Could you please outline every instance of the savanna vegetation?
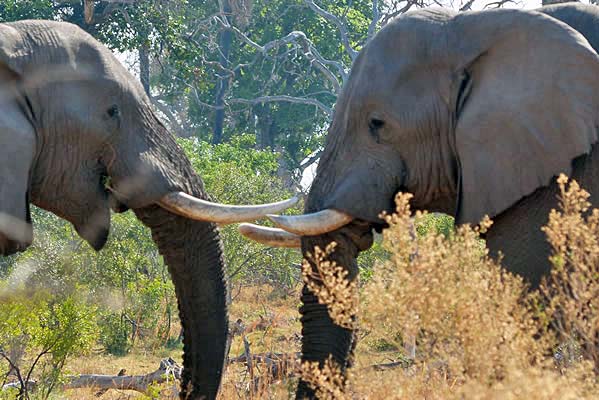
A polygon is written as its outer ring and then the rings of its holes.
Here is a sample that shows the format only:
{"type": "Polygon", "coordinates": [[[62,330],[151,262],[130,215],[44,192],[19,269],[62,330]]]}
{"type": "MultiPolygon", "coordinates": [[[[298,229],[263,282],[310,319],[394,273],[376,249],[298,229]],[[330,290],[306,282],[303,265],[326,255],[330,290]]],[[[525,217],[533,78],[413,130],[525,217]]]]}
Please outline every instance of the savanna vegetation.
{"type": "MultiPolygon", "coordinates": [[[[335,245],[313,252],[319,270],[302,269],[301,254],[295,250],[267,248],[242,238],[234,226],[221,227],[231,288],[231,330],[233,337],[221,398],[275,399],[291,397],[299,375],[315,385],[323,398],[418,399],[592,399],[598,391],[599,211],[589,209],[586,192],[561,176],[561,208],[552,213],[545,231],[552,246],[553,273],[536,292],[487,257],[483,233],[492,221],[483,221],[478,228],[453,228],[451,217],[423,214],[410,218],[408,194],[397,197],[397,213],[386,217],[390,226],[369,251],[360,255],[360,281],[348,286],[339,267],[326,260],[335,245]],[[311,282],[339,325],[359,326],[359,343],[348,379],[343,378],[336,365],[299,365],[300,333],[298,294],[304,279],[311,282]]],[[[298,191],[306,192],[313,166],[317,162],[335,101],[357,51],[390,19],[410,9],[430,5],[425,1],[256,1],[229,0],[213,1],[95,1],[90,12],[81,1],[27,0],[0,0],[0,22],[40,17],[76,23],[111,48],[137,74],[169,129],[175,134],[215,200],[225,203],[259,203],[281,200],[298,191]]],[[[40,209],[32,209],[36,239],[28,251],[0,260],[0,398],[73,398],[159,398],[174,395],[176,373],[168,374],[166,382],[146,385],[142,393],[119,390],[102,391],[67,387],[78,374],[143,375],[155,371],[161,360],[170,357],[180,364],[182,346],[176,299],[167,270],[146,229],[129,213],[113,214],[109,244],[98,254],[80,239],[68,223],[40,209]]],[[[465,1],[441,3],[463,10],[484,6],[465,1]]],[[[302,212],[302,203],[290,212],[302,212]]]]}

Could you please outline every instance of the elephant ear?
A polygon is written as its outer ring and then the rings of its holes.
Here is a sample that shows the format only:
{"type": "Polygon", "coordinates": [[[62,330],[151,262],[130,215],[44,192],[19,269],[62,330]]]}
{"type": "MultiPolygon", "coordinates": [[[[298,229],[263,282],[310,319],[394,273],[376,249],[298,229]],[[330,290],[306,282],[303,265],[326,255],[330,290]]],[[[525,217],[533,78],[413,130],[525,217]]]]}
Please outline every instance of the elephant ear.
{"type": "Polygon", "coordinates": [[[550,183],[553,177],[561,172],[570,174],[572,159],[589,151],[598,138],[599,102],[599,57],[581,34],[556,19],[533,11],[509,10],[495,10],[460,14],[451,21],[449,28],[450,59],[456,76],[466,77],[471,81],[458,83],[455,87],[470,88],[458,94],[455,127],[456,149],[460,165],[461,185],[456,218],[457,223],[478,223],[485,214],[494,217],[537,189],[550,183]]]}
{"type": "Polygon", "coordinates": [[[22,58],[20,51],[20,36],[14,29],[4,25],[0,25],[0,254],[6,254],[23,249],[32,242],[32,230],[30,222],[28,194],[30,174],[33,162],[36,146],[36,134],[30,119],[26,102],[19,90],[19,84],[22,72],[20,65],[22,58]]]}

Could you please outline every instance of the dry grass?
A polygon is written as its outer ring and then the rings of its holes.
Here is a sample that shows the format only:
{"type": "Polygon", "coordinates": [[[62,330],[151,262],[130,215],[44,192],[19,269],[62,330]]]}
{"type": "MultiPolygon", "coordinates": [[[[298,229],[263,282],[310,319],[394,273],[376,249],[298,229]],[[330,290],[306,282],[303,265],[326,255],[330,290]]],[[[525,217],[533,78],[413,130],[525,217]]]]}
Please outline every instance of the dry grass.
{"type": "MultiPolygon", "coordinates": [[[[298,368],[291,359],[273,373],[273,364],[253,363],[251,368],[242,362],[229,365],[220,399],[291,399],[299,373],[319,388],[322,398],[333,399],[588,399],[597,398],[599,387],[597,382],[599,310],[599,210],[589,210],[588,195],[574,183],[560,176],[561,198],[560,210],[552,212],[546,231],[554,250],[551,261],[557,266],[540,291],[530,293],[519,278],[504,271],[498,262],[490,259],[479,236],[492,223],[486,220],[476,229],[461,227],[449,238],[432,233],[422,236],[414,236],[413,222],[418,224],[424,214],[419,214],[411,221],[407,195],[398,196],[396,214],[386,217],[391,227],[384,233],[384,244],[393,256],[378,266],[372,278],[361,290],[358,317],[361,340],[356,352],[356,365],[345,380],[331,361],[322,370],[312,364],[298,368]],[[395,368],[378,371],[371,365],[395,361],[395,368]]],[[[230,356],[235,357],[245,354],[244,337],[252,355],[271,353],[295,354],[300,349],[297,293],[284,298],[274,295],[270,288],[262,286],[234,290],[232,321],[239,320],[240,332],[234,339],[230,356]]],[[[325,260],[329,248],[315,253],[317,271],[306,271],[305,278],[320,277],[315,280],[331,313],[342,324],[353,321],[356,309],[353,297],[357,287],[342,281],[339,267],[325,260]],[[345,310],[334,299],[344,299],[345,310]]],[[[133,373],[146,373],[154,369],[162,355],[145,356],[137,354],[122,358],[95,357],[77,360],[70,368],[73,372],[115,372],[125,367],[133,373]]],[[[93,391],[70,391],[65,398],[94,399],[93,391]]],[[[130,397],[110,392],[101,398],[117,399],[130,397]]]]}

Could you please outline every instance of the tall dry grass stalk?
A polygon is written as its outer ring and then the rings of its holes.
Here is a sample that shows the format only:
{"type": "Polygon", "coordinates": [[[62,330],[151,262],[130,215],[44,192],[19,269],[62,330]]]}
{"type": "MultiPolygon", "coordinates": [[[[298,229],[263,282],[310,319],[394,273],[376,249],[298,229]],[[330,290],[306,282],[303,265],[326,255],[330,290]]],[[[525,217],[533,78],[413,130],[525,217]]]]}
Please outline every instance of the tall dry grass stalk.
{"type": "Polygon", "coordinates": [[[332,242],[323,250],[317,246],[313,253],[307,253],[308,260],[303,260],[302,267],[302,279],[309,289],[318,297],[319,303],[326,305],[330,316],[337,325],[350,329],[356,328],[356,321],[355,316],[358,306],[358,294],[356,281],[349,281],[347,278],[348,272],[343,266],[339,266],[336,262],[327,260],[334,251],[336,247],[336,243],[332,242]]]}
{"type": "MultiPolygon", "coordinates": [[[[323,398],[414,399],[595,399],[599,391],[597,376],[599,333],[599,210],[589,211],[588,195],[572,180],[568,186],[566,177],[561,175],[558,181],[561,192],[559,211],[552,211],[545,231],[553,248],[551,260],[556,266],[540,290],[531,292],[520,278],[509,273],[500,266],[500,262],[490,258],[481,236],[492,224],[486,217],[478,227],[461,226],[449,238],[432,232],[415,237],[413,228],[426,214],[417,212],[412,221],[409,203],[410,195],[401,194],[396,197],[397,210],[393,215],[384,215],[389,227],[384,234],[384,244],[392,257],[376,267],[374,275],[362,290],[359,319],[368,337],[361,346],[383,341],[395,349],[397,357],[406,343],[415,342],[416,353],[404,355],[412,359],[408,368],[378,371],[365,365],[372,362],[372,355],[358,350],[358,367],[349,373],[349,390],[345,380],[339,381],[338,368],[330,363],[319,369],[317,365],[303,365],[302,377],[324,392],[323,398]],[[342,381],[340,391],[334,393],[330,385],[342,381]]],[[[348,299],[354,284],[338,283],[343,274],[341,267],[325,260],[332,249],[318,250],[312,260],[318,271],[307,269],[304,277],[317,294],[324,294],[323,299],[334,319],[338,316],[352,316],[357,312],[351,300],[335,305],[335,298],[348,299]]]]}
{"type": "Polygon", "coordinates": [[[595,372],[599,371],[599,209],[590,210],[589,193],[580,188],[576,181],[569,181],[565,175],[561,175],[558,180],[561,195],[560,202],[560,211],[552,210],[547,226],[543,228],[553,249],[551,260],[554,267],[550,275],[541,287],[540,294],[547,309],[547,321],[561,344],[557,354],[561,367],[567,366],[578,359],[584,359],[593,363],[595,372]]]}

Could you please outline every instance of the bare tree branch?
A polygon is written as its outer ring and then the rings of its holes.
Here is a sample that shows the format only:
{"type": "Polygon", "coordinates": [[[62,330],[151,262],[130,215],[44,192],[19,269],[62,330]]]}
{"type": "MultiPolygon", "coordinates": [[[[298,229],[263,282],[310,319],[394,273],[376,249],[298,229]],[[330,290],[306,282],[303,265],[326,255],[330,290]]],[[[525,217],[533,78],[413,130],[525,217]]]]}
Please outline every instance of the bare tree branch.
{"type": "Polygon", "coordinates": [[[475,1],[476,0],[469,0],[461,7],[460,7],[459,11],[461,12],[470,10],[472,6],[475,1]]]}
{"type": "Polygon", "coordinates": [[[263,96],[252,99],[244,99],[238,98],[229,100],[228,103],[233,103],[253,105],[258,104],[273,102],[287,102],[291,103],[313,105],[324,111],[327,115],[331,116],[333,111],[317,99],[297,97],[285,95],[274,95],[272,96],[263,96]]]}
{"type": "Polygon", "coordinates": [[[380,18],[379,6],[378,5],[378,0],[373,0],[372,5],[372,20],[369,25],[367,36],[367,41],[371,41],[370,40],[374,35],[376,33],[376,29],[378,22],[380,18]]]}
{"type": "Polygon", "coordinates": [[[347,29],[345,25],[338,17],[323,9],[319,5],[315,4],[313,0],[304,0],[305,4],[315,12],[322,17],[336,25],[338,29],[343,44],[346,51],[349,55],[353,62],[359,53],[354,49],[353,49],[349,41],[349,35],[347,29]]]}
{"type": "Polygon", "coordinates": [[[301,163],[300,166],[301,170],[303,171],[313,164],[317,161],[318,161],[322,153],[322,149],[320,149],[312,154],[301,163]]]}
{"type": "Polygon", "coordinates": [[[424,1],[420,0],[407,0],[406,4],[402,7],[391,12],[386,14],[381,20],[381,26],[383,26],[396,17],[407,12],[414,6],[418,6],[422,7],[425,6],[424,1]]]}
{"type": "Polygon", "coordinates": [[[8,363],[12,369],[15,373],[19,382],[20,387],[19,390],[19,395],[25,395],[27,394],[27,390],[28,388],[25,380],[23,380],[19,367],[15,364],[3,350],[0,350],[0,357],[4,358],[8,363]]]}
{"type": "Polygon", "coordinates": [[[484,9],[492,8],[490,9],[496,8],[500,8],[504,6],[506,4],[511,4],[509,3],[515,4],[517,3],[513,0],[499,0],[497,1],[491,2],[486,4],[484,7],[484,9]]]}
{"type": "Polygon", "coordinates": [[[340,91],[341,85],[337,78],[325,65],[331,65],[336,67],[344,82],[347,78],[347,73],[345,68],[342,63],[325,59],[318,51],[312,43],[302,31],[294,31],[279,39],[274,40],[262,45],[259,44],[252,40],[240,30],[236,27],[227,23],[220,18],[216,19],[227,28],[233,31],[238,38],[264,55],[267,55],[270,50],[289,44],[299,43],[301,47],[302,52],[309,62],[321,71],[333,86],[336,94],[340,91]]]}

